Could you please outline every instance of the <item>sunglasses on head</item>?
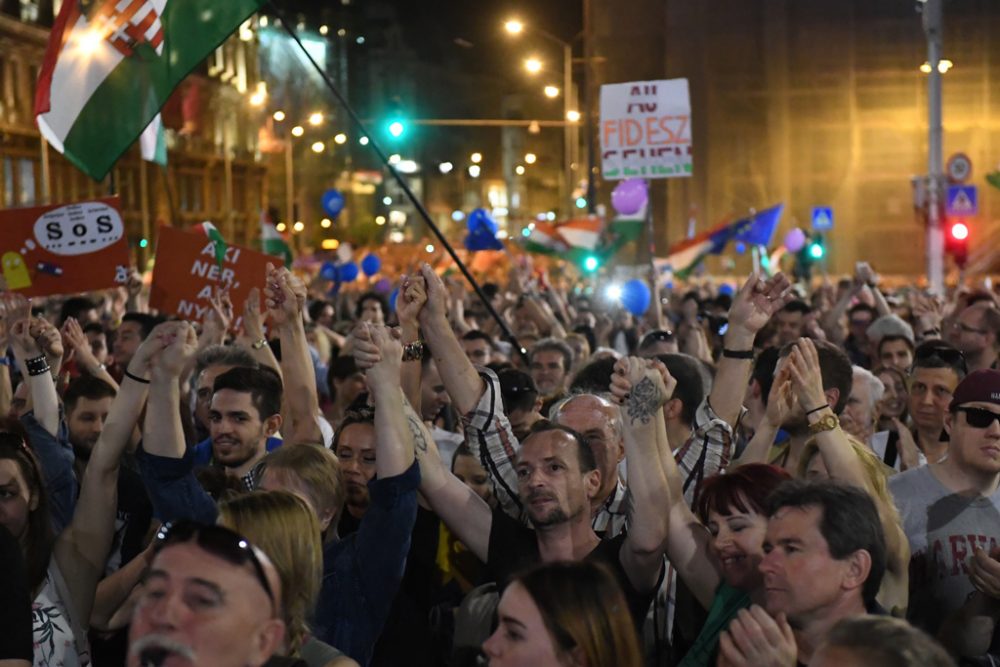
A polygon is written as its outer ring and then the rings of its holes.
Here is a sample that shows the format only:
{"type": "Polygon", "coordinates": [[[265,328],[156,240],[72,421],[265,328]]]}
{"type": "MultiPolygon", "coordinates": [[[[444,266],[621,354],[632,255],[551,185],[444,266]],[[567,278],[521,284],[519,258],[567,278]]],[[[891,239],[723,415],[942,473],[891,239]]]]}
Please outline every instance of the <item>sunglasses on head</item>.
{"type": "Polygon", "coordinates": [[[644,346],[655,342],[672,342],[674,339],[674,332],[667,330],[659,330],[648,333],[644,337],[642,343],[644,346]]]}
{"type": "Polygon", "coordinates": [[[180,521],[165,523],[157,532],[154,553],[158,553],[165,547],[172,544],[181,544],[193,541],[204,550],[232,564],[241,566],[250,563],[258,580],[272,604],[272,608],[277,608],[275,597],[266,575],[262,564],[249,541],[240,535],[222,526],[198,523],[190,521],[180,521]]]}
{"type": "Polygon", "coordinates": [[[921,346],[916,349],[915,354],[915,360],[924,360],[936,358],[948,365],[960,367],[964,374],[968,372],[967,364],[962,352],[952,347],[941,345],[939,346],[921,346]]]}
{"type": "Polygon", "coordinates": [[[956,411],[965,413],[968,425],[975,428],[983,429],[988,428],[992,425],[994,421],[1000,421],[1000,413],[995,413],[984,408],[970,407],[957,407],[956,411]]]}

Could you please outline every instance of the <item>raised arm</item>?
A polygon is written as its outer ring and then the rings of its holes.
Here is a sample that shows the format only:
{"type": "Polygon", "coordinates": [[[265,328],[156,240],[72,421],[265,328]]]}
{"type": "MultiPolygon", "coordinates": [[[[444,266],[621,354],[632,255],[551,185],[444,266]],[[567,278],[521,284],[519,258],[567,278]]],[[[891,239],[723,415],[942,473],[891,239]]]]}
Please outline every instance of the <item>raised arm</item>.
{"type": "Polygon", "coordinates": [[[225,343],[226,334],[233,320],[233,305],[226,291],[217,288],[209,300],[210,307],[207,312],[202,325],[202,331],[198,341],[200,350],[213,345],[221,345],[225,343]]]}
{"type": "Polygon", "coordinates": [[[62,331],[62,335],[69,345],[77,366],[90,375],[103,381],[112,386],[115,390],[119,390],[119,385],[105,368],[103,364],[100,364],[93,354],[90,343],[76,319],[71,317],[65,321],[62,331]]]}
{"type": "Polygon", "coordinates": [[[276,269],[269,264],[265,295],[269,316],[278,329],[282,348],[282,375],[284,382],[284,394],[289,397],[288,406],[291,423],[291,443],[323,443],[323,438],[318,419],[319,414],[318,395],[315,374],[304,329],[303,312],[306,296],[305,284],[285,268],[276,269]]]}
{"type": "Polygon", "coordinates": [[[151,358],[151,381],[143,433],[143,448],[147,453],[168,458],[180,459],[184,457],[186,447],[180,413],[180,398],[179,377],[190,360],[196,355],[198,347],[197,336],[192,325],[187,322],[173,322],[158,333],[162,350],[151,358]]]}
{"type": "Polygon", "coordinates": [[[772,384],[768,397],[765,415],[755,430],[753,436],[739,457],[732,462],[731,468],[752,463],[768,463],[768,455],[782,424],[796,403],[797,399],[793,390],[788,368],[783,366],[779,371],[772,384]]]}
{"type": "Polygon", "coordinates": [[[243,334],[244,338],[241,342],[255,359],[262,365],[269,367],[281,374],[282,370],[266,338],[261,307],[261,297],[259,288],[254,287],[249,291],[248,296],[244,304],[242,323],[243,334]]]}
{"type": "MultiPolygon", "coordinates": [[[[664,426],[662,409],[658,409],[655,419],[657,423],[654,432],[646,437],[657,440],[657,452],[668,452],[660,455],[659,467],[667,484],[667,499],[656,508],[662,514],[661,508],[669,508],[663,519],[666,523],[665,545],[667,558],[693,592],[705,609],[709,608],[721,578],[710,555],[708,531],[696,518],[684,500],[682,476],[670,451],[664,426]]],[[[636,408],[632,381],[626,376],[616,372],[610,389],[617,402],[623,405],[623,422],[627,439],[630,428],[631,414],[639,414],[636,408]]],[[[654,366],[662,376],[661,387],[673,389],[668,385],[676,383],[661,363],[655,361],[654,366]]],[[[630,492],[633,465],[628,462],[629,468],[630,492]]],[[[630,444],[626,438],[626,449],[630,444]]]]}
{"type": "Polygon", "coordinates": [[[468,360],[461,345],[448,322],[446,309],[447,299],[447,291],[442,281],[427,263],[421,265],[421,272],[426,286],[427,302],[420,311],[419,320],[425,340],[435,361],[443,382],[454,405],[461,415],[465,415],[475,408],[485,389],[485,385],[472,363],[468,360]]]}
{"type": "Polygon", "coordinates": [[[410,468],[414,461],[414,434],[410,429],[405,414],[405,403],[400,384],[400,375],[402,363],[402,346],[390,330],[382,326],[363,323],[355,334],[355,355],[365,351],[378,354],[379,360],[366,370],[367,382],[376,406],[374,421],[376,437],[376,471],[379,479],[400,475],[410,468]]]}
{"type": "Polygon", "coordinates": [[[627,382],[629,389],[621,401],[624,443],[629,487],[633,507],[628,530],[620,554],[620,560],[628,577],[637,590],[648,591],[655,587],[662,567],[663,546],[668,534],[668,515],[663,510],[670,505],[670,493],[664,469],[658,460],[657,439],[666,439],[666,428],[662,408],[672,394],[677,382],[667,373],[663,373],[649,361],[630,356],[616,362],[612,383],[621,385],[627,382]]]}
{"type": "MultiPolygon", "coordinates": [[[[427,299],[425,284],[422,275],[404,276],[399,289],[396,305],[396,311],[402,337],[401,341],[404,345],[415,344],[420,340],[420,334],[419,315],[427,299]]],[[[409,362],[403,365],[400,381],[405,397],[418,413],[420,412],[421,392],[421,364],[409,362]]]]}
{"type": "Polygon", "coordinates": [[[31,334],[31,321],[26,318],[14,323],[11,332],[11,342],[14,353],[30,392],[35,420],[53,437],[58,437],[59,425],[59,400],[53,380],[58,370],[51,368],[41,346],[31,334]]]}
{"type": "Polygon", "coordinates": [[[736,295],[729,312],[729,326],[724,339],[724,351],[718,363],[716,376],[709,399],[713,411],[722,419],[735,428],[741,413],[742,404],[753,365],[753,342],[760,329],[764,327],[774,314],[790,300],[790,285],[788,279],[780,272],[766,281],[756,273],[750,276],[736,295]]]}
{"type": "Polygon", "coordinates": [[[159,327],[150,334],[151,343],[141,345],[130,362],[128,372],[112,404],[102,432],[94,448],[82,479],[79,499],[70,526],[59,535],[53,553],[69,589],[70,595],[80,619],[90,619],[98,584],[104,574],[107,558],[111,548],[116,514],[118,479],[120,461],[147,398],[147,383],[134,378],[144,379],[148,374],[150,357],[157,352],[164,330],[159,327]]]}

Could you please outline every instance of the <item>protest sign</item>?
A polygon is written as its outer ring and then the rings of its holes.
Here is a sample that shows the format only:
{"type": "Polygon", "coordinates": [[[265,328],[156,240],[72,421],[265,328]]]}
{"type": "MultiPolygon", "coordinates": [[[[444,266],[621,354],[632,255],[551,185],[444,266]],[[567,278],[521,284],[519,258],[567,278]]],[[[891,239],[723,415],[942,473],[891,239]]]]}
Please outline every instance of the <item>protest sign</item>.
{"type": "Polygon", "coordinates": [[[689,93],[686,78],[601,85],[600,130],[602,157],[602,174],[604,179],[617,180],[631,177],[652,178],[688,177],[692,172],[692,160],[689,93]]]}
{"type": "Polygon", "coordinates": [[[7,209],[0,211],[0,263],[2,270],[0,288],[15,291],[27,297],[76,293],[123,285],[127,282],[129,271],[129,255],[126,235],[117,196],[104,199],[37,207],[7,209]]]}
{"type": "Polygon", "coordinates": [[[281,259],[260,252],[234,245],[228,245],[221,265],[216,259],[214,242],[205,235],[163,226],[159,231],[150,296],[150,306],[169,316],[176,316],[189,321],[201,321],[211,308],[210,301],[216,289],[228,290],[236,312],[241,314],[244,301],[253,287],[264,288],[266,264],[282,265],[281,259]]]}

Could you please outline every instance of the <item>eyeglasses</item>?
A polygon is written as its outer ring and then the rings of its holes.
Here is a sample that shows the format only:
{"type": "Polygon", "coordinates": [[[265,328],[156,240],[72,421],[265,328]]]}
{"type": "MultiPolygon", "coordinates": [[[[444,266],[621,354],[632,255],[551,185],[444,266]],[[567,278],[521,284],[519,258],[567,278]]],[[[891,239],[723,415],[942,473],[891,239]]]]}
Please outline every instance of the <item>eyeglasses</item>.
{"type": "Polygon", "coordinates": [[[234,565],[243,565],[250,563],[259,582],[268,596],[273,608],[277,610],[277,603],[261,562],[249,541],[237,533],[221,526],[202,524],[191,521],[167,522],[157,532],[154,553],[158,553],[165,547],[172,544],[181,544],[194,540],[197,545],[212,554],[234,565]]]}
{"type": "MultiPolygon", "coordinates": [[[[915,361],[921,361],[936,358],[941,361],[950,366],[959,366],[964,374],[968,374],[968,369],[966,361],[962,352],[953,347],[947,345],[939,344],[937,345],[920,345],[915,351],[914,355],[915,361]]],[[[915,368],[921,364],[914,363],[915,368]]]]}
{"type": "Polygon", "coordinates": [[[996,413],[983,408],[969,407],[957,407],[956,411],[966,413],[966,421],[969,426],[980,429],[988,428],[996,421],[1000,421],[1000,413],[996,413]]]}

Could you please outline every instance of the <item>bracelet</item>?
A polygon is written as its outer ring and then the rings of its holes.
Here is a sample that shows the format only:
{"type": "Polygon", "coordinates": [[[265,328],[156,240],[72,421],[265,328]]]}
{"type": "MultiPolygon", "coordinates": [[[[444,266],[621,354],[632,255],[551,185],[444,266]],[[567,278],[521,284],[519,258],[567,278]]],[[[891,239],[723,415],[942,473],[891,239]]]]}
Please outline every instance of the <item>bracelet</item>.
{"type": "Polygon", "coordinates": [[[422,359],[426,351],[426,346],[423,341],[419,340],[412,343],[407,344],[403,346],[403,361],[414,361],[422,359]]]}
{"type": "Polygon", "coordinates": [[[142,384],[150,384],[150,380],[137,376],[131,373],[126,369],[124,372],[124,377],[126,377],[142,384]]]}
{"type": "Polygon", "coordinates": [[[47,359],[44,354],[37,357],[25,360],[25,365],[29,376],[38,376],[50,372],[50,368],[47,359]]]}
{"type": "Polygon", "coordinates": [[[921,337],[926,337],[934,335],[938,335],[941,333],[941,329],[933,328],[922,332],[921,337]]]}
{"type": "Polygon", "coordinates": [[[753,350],[732,350],[725,347],[722,352],[722,356],[727,358],[751,360],[755,357],[753,350]]]}
{"type": "Polygon", "coordinates": [[[264,336],[256,341],[254,341],[250,346],[255,350],[259,350],[263,348],[268,345],[268,341],[264,336]]]}
{"type": "Polygon", "coordinates": [[[822,405],[807,411],[805,414],[807,415],[826,409],[830,407],[828,404],[823,404],[825,405],[822,405]]]}

